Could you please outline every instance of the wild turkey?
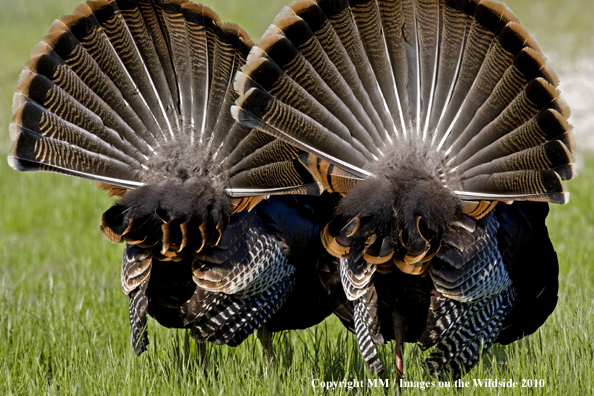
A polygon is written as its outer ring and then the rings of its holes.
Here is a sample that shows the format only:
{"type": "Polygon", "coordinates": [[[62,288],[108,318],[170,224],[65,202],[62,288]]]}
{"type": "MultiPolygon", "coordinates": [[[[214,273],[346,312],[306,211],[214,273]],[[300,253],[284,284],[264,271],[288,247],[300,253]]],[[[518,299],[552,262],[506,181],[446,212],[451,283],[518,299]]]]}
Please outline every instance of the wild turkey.
{"type": "Polygon", "coordinates": [[[253,42],[239,26],[222,22],[209,8],[181,0],[119,0],[115,1],[88,1],[79,5],[72,14],[59,18],[36,48],[20,76],[13,104],[14,117],[9,131],[14,142],[8,162],[16,170],[55,172],[96,181],[111,194],[121,197],[102,217],[102,231],[112,242],[126,242],[121,271],[123,291],[130,296],[130,320],[134,349],[139,355],[147,348],[146,312],[166,327],[190,328],[196,340],[236,346],[277,312],[280,318],[289,316],[278,309],[286,302],[293,313],[296,298],[314,302],[305,316],[295,316],[291,321],[273,320],[272,330],[307,327],[318,322],[331,313],[315,271],[315,261],[324,251],[318,234],[330,217],[327,208],[334,203],[325,199],[282,197],[260,203],[267,194],[311,191],[310,186],[281,186],[280,176],[295,168],[286,156],[299,152],[282,142],[234,122],[229,109],[238,96],[231,87],[234,74],[244,64],[253,42]]]}
{"type": "Polygon", "coordinates": [[[558,79],[535,42],[505,4],[491,0],[298,0],[282,10],[236,76],[235,88],[241,96],[231,110],[236,120],[249,127],[269,134],[311,154],[301,161],[325,190],[343,194],[335,218],[325,227],[322,237],[326,249],[341,261],[326,266],[327,282],[340,276],[347,301],[341,308],[343,320],[355,331],[363,356],[373,372],[383,370],[374,345],[395,338],[397,371],[402,375],[402,342],[418,342],[422,349],[434,348],[425,363],[430,373],[440,378],[451,373],[455,379],[477,363],[481,349],[485,352],[495,342],[506,344],[530,334],[540,327],[556,306],[558,286],[558,262],[544,222],[548,212],[548,202],[565,204],[570,197],[562,181],[575,177],[577,169],[571,154],[575,147],[568,108],[557,89],[558,79]]]}

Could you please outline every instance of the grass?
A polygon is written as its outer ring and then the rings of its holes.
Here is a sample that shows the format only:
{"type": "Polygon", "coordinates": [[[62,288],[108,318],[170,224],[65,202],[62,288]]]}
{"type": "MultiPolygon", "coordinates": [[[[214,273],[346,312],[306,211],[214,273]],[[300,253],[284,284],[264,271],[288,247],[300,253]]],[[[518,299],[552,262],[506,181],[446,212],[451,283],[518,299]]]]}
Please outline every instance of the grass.
{"type": "MultiPolygon", "coordinates": [[[[120,290],[118,269],[123,245],[111,245],[100,233],[98,220],[112,201],[86,181],[46,174],[21,174],[11,170],[4,160],[0,159],[0,395],[81,394],[98,395],[141,394],[272,395],[288,394],[377,395],[394,394],[395,388],[369,387],[328,391],[310,386],[312,379],[331,381],[368,379],[358,353],[354,336],[342,330],[336,319],[331,318],[313,329],[275,335],[275,346],[280,356],[274,368],[269,367],[258,342],[252,337],[238,348],[208,346],[207,373],[199,367],[196,348],[184,332],[166,329],[150,321],[150,349],[138,359],[130,347],[126,297],[120,290]]],[[[553,206],[548,221],[551,237],[558,253],[561,265],[559,304],[552,316],[536,334],[506,347],[495,346],[465,379],[491,378],[508,379],[545,379],[545,388],[493,389],[472,387],[459,391],[461,395],[594,394],[592,373],[594,325],[594,254],[591,242],[594,238],[594,156],[583,154],[581,178],[568,183],[573,201],[567,206],[553,206]]],[[[6,132],[11,115],[10,104],[18,73],[34,46],[57,16],[72,11],[78,0],[24,1],[0,0],[0,126],[6,132]]],[[[564,57],[574,56],[594,38],[590,19],[594,4],[577,0],[564,2],[562,11],[556,0],[542,2],[514,0],[509,5],[536,35],[547,53],[553,49],[564,57]]],[[[206,1],[223,19],[239,22],[255,38],[260,36],[283,4],[283,0],[243,2],[237,0],[224,2],[206,1]]],[[[414,345],[407,345],[405,352],[405,370],[410,381],[429,381],[420,364],[424,354],[414,345]]],[[[392,345],[381,348],[389,379],[393,374],[392,345]]],[[[409,395],[455,393],[451,390],[410,388],[405,393],[409,395]]],[[[0,137],[0,153],[3,158],[11,145],[5,132],[0,137]]]]}

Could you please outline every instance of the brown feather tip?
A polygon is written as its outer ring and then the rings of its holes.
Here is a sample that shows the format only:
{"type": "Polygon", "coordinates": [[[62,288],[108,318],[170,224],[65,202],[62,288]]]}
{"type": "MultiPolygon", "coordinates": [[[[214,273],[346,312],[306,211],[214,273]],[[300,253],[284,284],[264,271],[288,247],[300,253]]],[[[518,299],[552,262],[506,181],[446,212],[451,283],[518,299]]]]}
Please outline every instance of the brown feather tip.
{"type": "Polygon", "coordinates": [[[495,0],[482,0],[477,8],[477,12],[479,12],[479,8],[485,7],[490,13],[493,13],[498,16],[500,20],[504,21],[506,23],[513,22],[520,23],[518,18],[506,4],[495,0]]]}
{"type": "Polygon", "coordinates": [[[422,262],[427,253],[429,249],[429,247],[427,250],[417,256],[405,255],[403,259],[404,263],[408,264],[409,265],[413,265],[417,263],[422,262]]]}
{"type": "Polygon", "coordinates": [[[42,41],[41,41],[36,44],[36,45],[32,53],[31,58],[25,65],[30,64],[28,63],[34,61],[36,62],[39,56],[45,55],[51,53],[52,49],[46,42],[42,41]]]}
{"type": "Polygon", "coordinates": [[[148,235],[146,236],[141,240],[137,240],[133,238],[128,235],[123,235],[122,237],[125,242],[131,245],[139,245],[145,242],[148,237],[148,235]]]}
{"type": "Polygon", "coordinates": [[[221,24],[221,28],[226,31],[230,32],[236,36],[242,42],[249,47],[253,47],[255,44],[251,39],[249,35],[245,30],[235,23],[231,22],[225,22],[221,24]]]}
{"type": "Polygon", "coordinates": [[[113,243],[117,243],[121,242],[122,238],[122,235],[116,233],[110,228],[105,219],[105,211],[102,216],[102,223],[100,227],[100,228],[102,232],[107,238],[109,240],[113,243]]]}
{"type": "Polygon", "coordinates": [[[320,235],[322,243],[325,249],[334,257],[341,258],[349,254],[350,250],[350,247],[345,247],[340,245],[330,234],[328,227],[330,225],[326,225],[326,227],[322,230],[320,235]]]}
{"type": "Polygon", "coordinates": [[[349,233],[346,233],[346,237],[349,238],[351,237],[360,229],[361,221],[359,217],[356,217],[347,225],[349,233]]]}
{"type": "Polygon", "coordinates": [[[254,42],[249,35],[244,29],[240,27],[238,32],[239,34],[239,39],[243,42],[248,46],[251,47],[255,46],[255,44],[254,42]]]}
{"type": "Polygon", "coordinates": [[[203,249],[206,243],[210,238],[212,234],[211,235],[210,227],[208,227],[206,223],[202,223],[199,227],[199,228],[201,235],[201,244],[195,250],[194,248],[194,253],[197,254],[203,249]]]}
{"type": "Polygon", "coordinates": [[[99,182],[97,182],[97,189],[100,189],[106,191],[108,197],[112,197],[115,196],[120,198],[130,191],[130,190],[125,188],[105,183],[99,182]]]}
{"type": "MultiPolygon", "coordinates": [[[[81,3],[77,9],[80,8],[80,12],[61,16],[58,20],[64,24],[68,28],[72,26],[82,19],[87,17],[93,14],[93,12],[86,3],[81,3]],[[84,7],[81,6],[86,6],[86,10],[84,7]]],[[[99,25],[98,27],[100,30],[101,28],[99,25]]]]}
{"type": "Polygon", "coordinates": [[[462,201],[461,212],[474,218],[478,220],[482,218],[490,212],[496,206],[498,201],[462,201]]]}
{"type": "Polygon", "coordinates": [[[222,21],[221,20],[217,13],[210,8],[201,4],[192,3],[185,0],[182,5],[179,1],[178,3],[183,9],[200,14],[218,24],[222,21]]]}
{"type": "Polygon", "coordinates": [[[295,13],[296,14],[308,8],[313,6],[317,6],[316,2],[312,0],[296,0],[290,7],[295,13]]]}
{"type": "Polygon", "coordinates": [[[117,5],[115,0],[96,0],[89,2],[88,0],[87,3],[92,10],[95,11],[107,6],[111,7],[113,5],[111,4],[117,5]]]}
{"type": "Polygon", "coordinates": [[[417,216],[416,223],[416,228],[418,233],[424,241],[428,244],[430,243],[430,240],[429,240],[425,237],[421,231],[420,224],[421,224],[422,216],[417,216]]]}
{"type": "Polygon", "coordinates": [[[32,79],[37,75],[28,70],[22,70],[22,71],[19,76],[17,82],[17,90],[23,94],[24,96],[28,96],[29,88],[31,84],[32,79]]]}
{"type": "Polygon", "coordinates": [[[534,38],[530,36],[528,32],[522,24],[518,22],[510,22],[505,26],[512,30],[516,35],[522,39],[525,45],[538,52],[543,53],[541,48],[534,38]]]}
{"type": "Polygon", "coordinates": [[[118,243],[122,241],[122,236],[114,232],[107,226],[102,225],[100,228],[102,232],[107,238],[110,242],[114,243],[118,243]]]}
{"type": "Polygon", "coordinates": [[[401,273],[402,272],[409,275],[422,275],[428,270],[429,261],[423,261],[421,265],[416,265],[408,264],[404,262],[399,260],[395,257],[393,259],[394,264],[400,269],[401,273]]]}
{"type": "Polygon", "coordinates": [[[132,230],[134,222],[134,218],[129,218],[129,224],[127,228],[123,231],[122,236],[127,234],[132,230]]]}
{"type": "Polygon", "coordinates": [[[273,25],[277,26],[280,31],[284,31],[284,29],[303,19],[297,16],[292,8],[285,6],[277,15],[273,21],[273,25]]]}
{"type": "MultiPolygon", "coordinates": [[[[275,25],[270,25],[263,35],[261,40],[255,48],[259,48],[263,51],[266,52],[268,48],[269,48],[273,45],[280,40],[285,37],[281,30],[275,25]]],[[[252,55],[252,53],[249,54],[252,55]]],[[[248,60],[249,62],[249,57],[248,60]]]]}
{"type": "Polygon", "coordinates": [[[556,87],[560,84],[560,80],[556,73],[550,66],[545,56],[540,52],[530,47],[526,47],[521,50],[525,53],[537,63],[539,68],[539,72],[544,76],[546,80],[556,87]]]}
{"type": "MultiPolygon", "coordinates": [[[[40,58],[45,55],[44,53],[38,54],[34,53],[30,59],[23,66],[24,70],[28,70],[32,73],[37,73],[37,66],[40,58]]],[[[46,43],[44,48],[49,48],[46,43]]]]}
{"type": "Polygon", "coordinates": [[[391,252],[389,255],[381,257],[379,256],[373,256],[367,253],[364,253],[364,258],[367,262],[372,264],[377,265],[383,264],[389,262],[392,257],[393,257],[394,252],[391,252]]]}
{"type": "Polygon", "coordinates": [[[97,9],[101,6],[104,6],[108,4],[108,3],[104,1],[100,1],[94,0],[96,1],[88,2],[83,2],[78,5],[73,11],[72,14],[80,14],[86,17],[91,15],[94,12],[92,11],[97,9]]]}
{"type": "Polygon", "coordinates": [[[211,242],[210,240],[210,245],[213,246],[217,246],[219,243],[222,237],[222,228],[220,224],[218,222],[215,227],[215,233],[213,238],[211,242]],[[214,242],[214,243],[212,242],[213,240],[214,242]]]}
{"type": "Polygon", "coordinates": [[[180,228],[182,235],[182,241],[180,247],[177,251],[177,253],[180,253],[186,246],[188,242],[189,236],[188,230],[188,226],[189,220],[185,222],[180,224],[180,228]]]}
{"type": "Polygon", "coordinates": [[[165,223],[161,225],[162,235],[162,243],[161,254],[165,256],[168,251],[171,243],[170,238],[170,233],[169,224],[165,223]]]}
{"type": "Polygon", "coordinates": [[[69,32],[68,28],[65,24],[58,20],[56,20],[50,27],[47,35],[43,37],[42,41],[46,43],[51,48],[53,48],[55,44],[64,33],[69,32]]]}
{"type": "Polygon", "coordinates": [[[121,235],[116,233],[110,228],[105,219],[105,214],[108,212],[104,212],[102,216],[102,224],[100,228],[102,232],[110,241],[114,243],[118,243],[122,241],[122,237],[130,232],[133,226],[134,220],[133,218],[130,218],[128,227],[125,229],[121,235]]]}
{"type": "Polygon", "coordinates": [[[52,46],[51,43],[45,40],[46,37],[51,36],[52,39],[55,39],[57,36],[69,31],[68,27],[59,19],[56,19],[50,26],[48,30],[48,34],[44,37],[43,41],[44,41],[49,44],[48,45],[52,46]]]}

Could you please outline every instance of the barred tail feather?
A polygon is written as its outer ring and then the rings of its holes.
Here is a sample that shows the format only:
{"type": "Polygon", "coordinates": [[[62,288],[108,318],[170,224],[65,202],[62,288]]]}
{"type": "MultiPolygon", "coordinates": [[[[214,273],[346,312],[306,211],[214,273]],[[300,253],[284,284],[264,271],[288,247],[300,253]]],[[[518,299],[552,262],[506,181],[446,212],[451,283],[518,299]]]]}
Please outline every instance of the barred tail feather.
{"type": "MultiPolygon", "coordinates": [[[[570,112],[556,88],[559,80],[547,63],[539,46],[505,5],[496,1],[456,0],[412,0],[399,3],[358,1],[348,3],[326,0],[317,2],[299,1],[281,11],[259,45],[253,48],[246,64],[236,78],[235,88],[240,96],[233,110],[235,119],[247,126],[259,129],[362,178],[377,176],[370,169],[405,150],[418,150],[419,154],[441,158],[438,173],[442,174],[443,181],[461,200],[536,200],[561,203],[567,202],[567,193],[560,183],[532,184],[534,165],[508,158],[514,163],[503,166],[503,159],[495,168],[518,172],[514,182],[495,188],[490,184],[476,183],[476,174],[464,171],[503,157],[500,144],[534,131],[535,122],[541,127],[541,145],[552,140],[560,127],[542,122],[546,114],[557,112],[560,124],[566,124],[570,112]],[[343,84],[351,86],[352,96],[343,84]]],[[[556,172],[566,179],[575,177],[576,169],[570,154],[540,161],[538,170],[556,172]]],[[[539,144],[532,142],[530,147],[506,146],[506,157],[516,154],[524,158],[544,155],[550,148],[522,152],[539,144]]],[[[495,169],[482,166],[480,172],[497,173],[495,169]]]]}

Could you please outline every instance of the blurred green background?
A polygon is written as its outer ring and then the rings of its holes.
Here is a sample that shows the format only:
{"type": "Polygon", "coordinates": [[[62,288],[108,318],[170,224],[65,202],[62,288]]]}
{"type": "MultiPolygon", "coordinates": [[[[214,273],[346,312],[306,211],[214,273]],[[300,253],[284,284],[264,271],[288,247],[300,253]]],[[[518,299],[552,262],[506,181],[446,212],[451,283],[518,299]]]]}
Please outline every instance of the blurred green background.
{"type": "MultiPolygon", "coordinates": [[[[112,202],[90,182],[48,174],[21,174],[9,168],[5,159],[10,147],[8,131],[11,115],[11,100],[22,65],[55,18],[71,11],[79,0],[0,0],[0,183],[0,394],[271,394],[323,394],[309,385],[312,378],[340,380],[344,378],[366,378],[353,337],[341,330],[333,317],[315,329],[304,332],[291,332],[275,338],[275,345],[281,353],[278,365],[271,369],[261,355],[260,346],[252,338],[239,348],[209,348],[209,369],[205,374],[196,363],[196,351],[183,332],[167,330],[150,321],[151,347],[141,358],[135,358],[130,347],[127,311],[128,299],[120,290],[119,275],[122,245],[111,245],[99,232],[101,214],[112,202]]],[[[552,240],[559,254],[561,266],[559,307],[536,335],[507,347],[494,347],[468,378],[493,377],[546,379],[546,389],[524,389],[502,394],[594,394],[591,365],[594,360],[593,348],[594,286],[592,244],[594,237],[594,218],[593,155],[584,149],[580,157],[582,177],[568,183],[572,196],[572,202],[564,207],[554,206],[548,221],[552,240]]],[[[578,89],[592,83],[594,74],[582,70],[580,65],[591,65],[594,52],[594,0],[509,0],[508,4],[537,39],[557,70],[578,89]]],[[[226,21],[233,21],[244,27],[256,42],[286,2],[282,0],[212,0],[203,2],[212,8],[226,21]]],[[[422,380],[421,353],[416,346],[408,345],[405,354],[406,370],[411,380],[422,380]]],[[[594,108],[578,96],[568,104],[582,110],[573,123],[588,126],[585,120],[594,108]]],[[[358,394],[394,394],[394,389],[360,389],[358,394]]],[[[466,389],[459,394],[497,394],[498,390],[466,389]]],[[[385,360],[391,361],[392,351],[388,346],[382,349],[385,360]]],[[[587,142],[590,131],[581,130],[581,139],[587,142]]],[[[356,394],[342,389],[331,394],[356,394]]]]}

